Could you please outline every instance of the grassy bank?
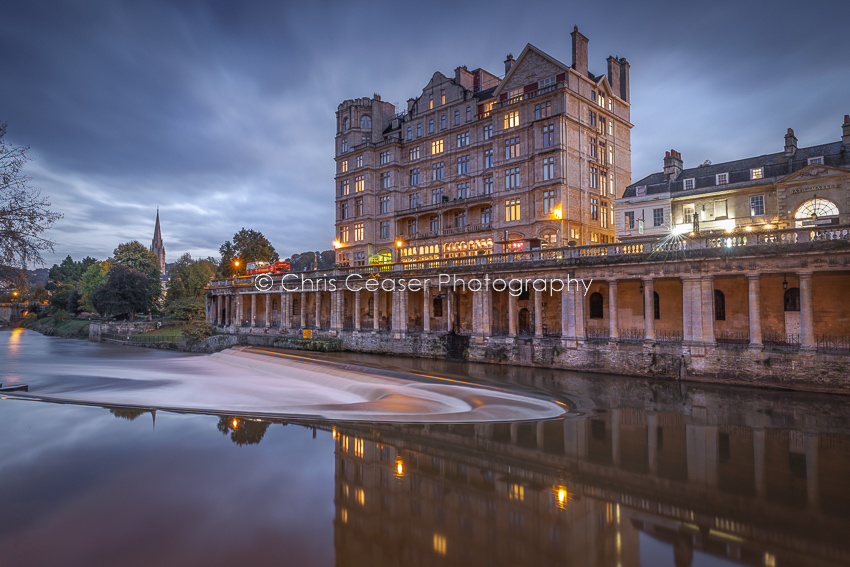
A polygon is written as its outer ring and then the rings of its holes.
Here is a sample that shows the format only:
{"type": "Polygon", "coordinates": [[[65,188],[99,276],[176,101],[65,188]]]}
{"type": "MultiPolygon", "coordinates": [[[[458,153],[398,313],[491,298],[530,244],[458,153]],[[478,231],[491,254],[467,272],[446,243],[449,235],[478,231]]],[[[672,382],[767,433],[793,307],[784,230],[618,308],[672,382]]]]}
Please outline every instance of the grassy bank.
{"type": "Polygon", "coordinates": [[[20,322],[18,326],[36,331],[49,336],[57,336],[67,338],[88,339],[89,333],[89,321],[85,320],[66,319],[50,317],[40,318],[30,315],[20,322]]]}

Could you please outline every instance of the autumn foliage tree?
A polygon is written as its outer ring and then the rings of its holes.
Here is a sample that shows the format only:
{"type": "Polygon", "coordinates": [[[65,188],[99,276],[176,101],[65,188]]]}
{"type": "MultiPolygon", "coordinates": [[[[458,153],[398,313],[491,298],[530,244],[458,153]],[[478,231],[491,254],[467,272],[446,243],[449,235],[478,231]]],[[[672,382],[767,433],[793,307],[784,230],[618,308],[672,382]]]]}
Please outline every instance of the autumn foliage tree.
{"type": "Polygon", "coordinates": [[[236,273],[240,275],[245,275],[246,265],[249,262],[259,261],[274,262],[279,260],[279,255],[265,236],[260,232],[243,228],[235,234],[232,241],[226,241],[220,248],[221,260],[218,273],[218,277],[230,277],[236,273]],[[239,267],[235,267],[235,261],[239,261],[239,267]]]}

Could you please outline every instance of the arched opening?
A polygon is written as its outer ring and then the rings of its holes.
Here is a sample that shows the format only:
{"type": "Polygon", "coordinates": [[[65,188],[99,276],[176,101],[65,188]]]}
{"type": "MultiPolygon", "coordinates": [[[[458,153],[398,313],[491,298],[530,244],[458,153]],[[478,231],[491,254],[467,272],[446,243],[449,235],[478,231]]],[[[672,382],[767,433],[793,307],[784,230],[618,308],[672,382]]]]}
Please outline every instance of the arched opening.
{"type": "Polygon", "coordinates": [[[795,219],[799,221],[827,217],[838,216],[839,212],[837,205],[829,200],[821,198],[814,198],[803,203],[795,212],[795,219]]]}
{"type": "Polygon", "coordinates": [[[598,292],[595,292],[589,296],[589,319],[602,319],[604,316],[604,300],[602,294],[598,292]]]}
{"type": "Polygon", "coordinates": [[[372,125],[370,116],[366,115],[368,116],[363,116],[361,119],[361,126],[360,124],[361,129],[371,129],[372,125]]]}
{"type": "Polygon", "coordinates": [[[725,310],[725,296],[723,292],[719,290],[714,290],[714,303],[715,321],[726,321],[725,310]]]}
{"type": "Polygon", "coordinates": [[[432,316],[435,318],[441,318],[443,315],[443,307],[442,294],[433,296],[432,309],[432,316]]]}
{"type": "Polygon", "coordinates": [[[654,320],[660,320],[660,300],[658,292],[653,292],[654,306],[653,304],[654,312],[654,320]]]}
{"type": "Polygon", "coordinates": [[[518,318],[519,333],[524,335],[531,334],[531,324],[530,311],[526,308],[519,309],[518,318]]]}
{"type": "Polygon", "coordinates": [[[794,287],[786,290],[784,294],[784,311],[789,312],[800,312],[800,292],[798,287],[794,287]]]}
{"type": "Polygon", "coordinates": [[[367,306],[367,316],[371,318],[374,318],[374,308],[375,304],[373,295],[368,299],[367,306]]]}
{"type": "Polygon", "coordinates": [[[349,128],[350,124],[348,116],[343,119],[343,125],[342,129],[344,133],[345,132],[349,130],[349,128]]]}

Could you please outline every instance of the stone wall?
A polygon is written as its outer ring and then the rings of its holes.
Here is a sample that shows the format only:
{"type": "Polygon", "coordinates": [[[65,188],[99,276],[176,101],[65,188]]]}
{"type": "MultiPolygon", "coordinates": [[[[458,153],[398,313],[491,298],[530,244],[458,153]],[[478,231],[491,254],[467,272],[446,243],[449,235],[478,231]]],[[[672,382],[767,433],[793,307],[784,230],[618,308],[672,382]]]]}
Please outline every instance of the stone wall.
{"type": "Polygon", "coordinates": [[[119,321],[107,322],[98,323],[92,322],[89,326],[89,340],[100,343],[102,334],[132,335],[155,331],[157,328],[157,322],[145,321],[137,322],[119,321]]]}

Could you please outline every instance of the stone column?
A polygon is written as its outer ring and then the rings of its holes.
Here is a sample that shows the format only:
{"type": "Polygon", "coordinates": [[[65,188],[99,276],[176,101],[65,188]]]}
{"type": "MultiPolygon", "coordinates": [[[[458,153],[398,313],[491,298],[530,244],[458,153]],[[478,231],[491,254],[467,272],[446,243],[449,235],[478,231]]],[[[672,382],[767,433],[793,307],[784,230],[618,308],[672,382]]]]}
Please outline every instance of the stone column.
{"type": "Polygon", "coordinates": [[[447,304],[446,315],[446,321],[447,325],[446,330],[450,333],[454,331],[454,327],[455,309],[456,309],[454,287],[448,287],[446,291],[447,304]]]}
{"type": "Polygon", "coordinates": [[[533,289],[534,299],[534,331],[535,337],[543,337],[543,297],[542,293],[536,289],[533,289]]]}
{"type": "Polygon", "coordinates": [[[423,289],[423,333],[430,333],[431,331],[430,323],[432,298],[431,297],[430,282],[426,279],[423,289]]]}
{"type": "MultiPolygon", "coordinates": [[[[575,322],[573,310],[575,290],[569,287],[568,289],[561,292],[561,321],[562,337],[569,339],[575,339],[575,322]]],[[[569,285],[569,277],[568,279],[568,287],[569,285]]]]}
{"type": "Polygon", "coordinates": [[[226,295],[224,298],[224,317],[223,324],[227,326],[230,322],[231,316],[232,306],[230,301],[232,296],[226,295]]]}
{"type": "Polygon", "coordinates": [[[816,349],[813,321],[813,298],[812,283],[813,273],[810,271],[798,272],[800,295],[800,350],[807,350],[811,351],[816,349]]]}
{"type": "Polygon", "coordinates": [[[754,274],[747,274],[748,284],[748,300],[749,322],[749,347],[755,349],[763,349],[762,339],[761,318],[760,287],[760,274],[756,273],[754,274]]]}
{"type": "Polygon", "coordinates": [[[658,428],[657,424],[658,418],[656,413],[652,412],[646,413],[647,427],[648,462],[650,472],[657,475],[658,469],[658,428]]]}
{"type": "Polygon", "coordinates": [[[654,343],[656,338],[655,334],[654,301],[654,278],[643,278],[642,282],[644,286],[644,307],[645,329],[645,341],[648,343],[654,343]]]}
{"type": "Polygon", "coordinates": [[[609,341],[617,341],[619,337],[618,330],[618,281],[614,279],[612,280],[608,280],[609,300],[609,341]]]}
{"type": "Polygon", "coordinates": [[[393,330],[402,333],[406,333],[408,329],[408,290],[401,291],[397,290],[392,292],[394,301],[393,318],[393,330]]]}
{"type": "Polygon", "coordinates": [[[341,289],[331,292],[331,303],[330,326],[331,330],[337,331],[342,330],[343,326],[344,312],[344,293],[341,289]]]}
{"type": "Polygon", "coordinates": [[[575,335],[578,340],[586,340],[585,300],[584,289],[583,287],[575,290],[573,298],[574,298],[575,335]]]}
{"type": "Polygon", "coordinates": [[[508,295],[508,308],[509,328],[508,332],[509,336],[514,337],[517,335],[518,319],[518,301],[517,297],[509,292],[508,295]]]}
{"type": "Polygon", "coordinates": [[[322,327],[321,323],[322,303],[322,291],[315,291],[315,329],[318,330],[322,327]]]}
{"type": "Polygon", "coordinates": [[[702,317],[703,329],[703,340],[706,345],[716,345],[715,330],[714,293],[714,276],[704,276],[701,280],[702,317]]]}
{"type": "Polygon", "coordinates": [[[265,306],[265,328],[269,328],[271,325],[271,300],[272,294],[268,293],[264,294],[265,306]]]}
{"type": "Polygon", "coordinates": [[[256,327],[256,314],[257,300],[256,302],[257,294],[251,294],[251,315],[250,324],[251,328],[256,327]]]}
{"type": "Polygon", "coordinates": [[[702,304],[702,296],[700,279],[696,276],[682,277],[683,329],[683,338],[685,343],[692,344],[702,344],[703,340],[703,326],[702,319],[703,315],[702,304]]]}
{"type": "Polygon", "coordinates": [[[222,297],[217,295],[213,297],[213,304],[214,316],[213,321],[216,325],[220,324],[220,310],[219,308],[220,302],[219,298],[222,297]]]}
{"type": "Polygon", "coordinates": [[[373,293],[373,328],[376,332],[380,330],[380,290],[376,289],[373,293]]]}
{"type": "Polygon", "coordinates": [[[354,323],[354,327],[356,331],[361,331],[361,311],[362,307],[361,302],[361,294],[359,290],[353,292],[355,297],[354,313],[353,315],[354,323]]]}
{"type": "Polygon", "coordinates": [[[290,324],[289,301],[289,294],[284,292],[280,292],[279,302],[280,306],[280,314],[279,327],[281,331],[289,328],[290,324]]]}
{"type": "Polygon", "coordinates": [[[485,337],[489,337],[492,336],[492,292],[490,289],[482,289],[479,291],[474,293],[480,297],[481,305],[480,327],[473,329],[485,337]]]}
{"type": "Polygon", "coordinates": [[[806,461],[806,479],[808,507],[815,510],[819,508],[819,468],[818,464],[819,456],[819,437],[817,433],[806,433],[804,437],[804,445],[806,461]]]}
{"type": "Polygon", "coordinates": [[[584,458],[587,454],[586,431],[586,418],[568,418],[564,420],[564,451],[567,456],[579,458],[584,458]]]}
{"type": "Polygon", "coordinates": [[[306,328],[307,324],[307,313],[306,309],[307,305],[307,292],[301,291],[300,312],[300,326],[302,330],[306,328]]]}

